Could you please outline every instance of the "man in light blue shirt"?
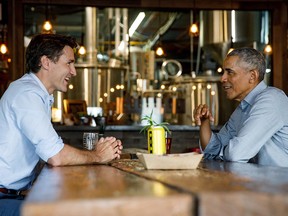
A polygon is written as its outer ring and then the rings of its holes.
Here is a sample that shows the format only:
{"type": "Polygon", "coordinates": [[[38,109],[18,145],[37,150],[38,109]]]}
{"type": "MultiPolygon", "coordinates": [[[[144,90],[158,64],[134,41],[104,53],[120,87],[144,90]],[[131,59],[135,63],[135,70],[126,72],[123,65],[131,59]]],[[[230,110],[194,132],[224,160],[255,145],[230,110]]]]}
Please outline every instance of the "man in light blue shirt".
{"type": "Polygon", "coordinates": [[[66,36],[50,34],[44,34],[33,37],[26,50],[26,69],[27,73],[19,79],[11,83],[9,87],[0,100],[0,169],[0,215],[19,215],[20,208],[23,197],[20,196],[20,192],[29,188],[35,179],[37,172],[37,164],[42,160],[53,166],[105,163],[120,157],[122,146],[121,141],[117,140],[113,137],[101,138],[97,144],[95,150],[89,151],[77,149],[63,143],[62,139],[58,136],[51,123],[51,106],[53,102],[53,91],[59,91],[66,92],[69,81],[72,76],[76,76],[74,50],[77,45],[73,38],[66,36]]]}
{"type": "Polygon", "coordinates": [[[253,48],[238,48],[229,53],[224,61],[223,68],[224,72],[221,78],[221,82],[228,99],[239,101],[240,103],[227,122],[218,133],[213,133],[210,128],[210,121],[214,120],[208,106],[204,104],[199,105],[194,111],[194,117],[196,124],[200,126],[200,147],[204,153],[204,157],[210,159],[220,159],[228,161],[247,162],[253,162],[264,165],[288,167],[288,115],[287,111],[288,105],[288,99],[284,92],[274,87],[267,86],[263,80],[266,69],[264,56],[253,48]]]}

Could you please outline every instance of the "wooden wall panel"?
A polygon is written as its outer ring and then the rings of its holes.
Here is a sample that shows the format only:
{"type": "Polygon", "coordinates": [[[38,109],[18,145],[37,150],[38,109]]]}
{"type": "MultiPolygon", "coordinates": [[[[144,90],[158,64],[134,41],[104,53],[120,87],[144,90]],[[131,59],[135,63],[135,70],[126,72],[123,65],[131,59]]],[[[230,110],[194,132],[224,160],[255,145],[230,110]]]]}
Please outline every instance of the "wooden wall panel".
{"type": "Polygon", "coordinates": [[[287,86],[288,78],[288,61],[287,63],[288,56],[287,51],[288,53],[287,34],[288,27],[287,18],[287,3],[285,6],[284,2],[280,7],[276,8],[273,12],[273,34],[272,32],[273,38],[273,46],[272,44],[273,50],[273,86],[277,87],[284,90],[288,95],[288,84],[287,86]]]}

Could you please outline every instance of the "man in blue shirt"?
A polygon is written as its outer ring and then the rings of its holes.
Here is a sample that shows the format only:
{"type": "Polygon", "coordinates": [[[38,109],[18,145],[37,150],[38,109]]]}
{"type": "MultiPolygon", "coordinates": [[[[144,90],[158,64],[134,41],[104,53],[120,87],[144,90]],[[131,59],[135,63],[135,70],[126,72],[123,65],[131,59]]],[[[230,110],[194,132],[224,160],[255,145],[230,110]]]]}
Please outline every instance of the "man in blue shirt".
{"type": "Polygon", "coordinates": [[[53,103],[53,92],[56,91],[66,92],[68,84],[72,76],[76,76],[74,50],[78,45],[72,37],[50,34],[43,34],[33,37],[26,50],[26,74],[22,77],[12,83],[1,98],[0,103],[0,175],[0,215],[18,215],[23,199],[20,195],[20,191],[28,189],[35,179],[37,172],[37,165],[41,159],[49,164],[53,166],[74,165],[85,164],[104,163],[120,157],[122,146],[121,141],[117,140],[113,137],[101,138],[97,144],[95,150],[89,151],[77,149],[63,143],[62,139],[58,136],[51,123],[51,106],[53,103]]]}
{"type": "Polygon", "coordinates": [[[194,111],[194,117],[196,124],[200,126],[200,146],[204,153],[204,157],[210,159],[220,159],[228,161],[247,162],[255,162],[259,164],[264,165],[288,167],[288,115],[287,111],[288,105],[288,99],[284,92],[274,87],[267,86],[263,80],[266,71],[265,60],[262,54],[256,50],[251,48],[240,48],[234,50],[228,54],[224,61],[223,68],[224,72],[221,78],[222,86],[226,94],[228,99],[239,101],[240,103],[227,122],[218,133],[213,133],[210,128],[210,121],[214,120],[208,106],[204,104],[199,105],[194,111]]]}

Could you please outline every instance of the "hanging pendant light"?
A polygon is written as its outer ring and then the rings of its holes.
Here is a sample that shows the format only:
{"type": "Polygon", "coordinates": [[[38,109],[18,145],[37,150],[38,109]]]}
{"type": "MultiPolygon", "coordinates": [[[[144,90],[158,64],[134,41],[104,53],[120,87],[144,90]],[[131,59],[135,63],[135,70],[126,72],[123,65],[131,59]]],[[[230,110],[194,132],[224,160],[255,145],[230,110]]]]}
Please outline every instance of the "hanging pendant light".
{"type": "Polygon", "coordinates": [[[194,36],[198,36],[199,34],[199,29],[197,24],[195,23],[193,23],[190,28],[190,33],[194,36]]]}
{"type": "Polygon", "coordinates": [[[161,35],[159,35],[159,41],[155,52],[157,56],[163,56],[164,55],[164,51],[161,40],[161,35]]]}
{"type": "Polygon", "coordinates": [[[0,52],[3,56],[4,55],[8,53],[8,49],[6,43],[7,45],[6,41],[7,37],[7,26],[6,24],[2,26],[1,27],[1,39],[0,52]]]}
{"type": "Polygon", "coordinates": [[[84,30],[85,22],[85,18],[86,17],[82,16],[82,28],[81,39],[81,43],[78,50],[78,56],[79,58],[77,60],[79,63],[85,61],[86,61],[86,55],[87,51],[84,45],[84,41],[85,35],[84,30]]]}
{"type": "Polygon", "coordinates": [[[191,16],[192,23],[190,27],[189,32],[192,36],[198,36],[199,34],[199,28],[197,23],[196,20],[195,4],[195,0],[193,2],[193,11],[190,12],[192,12],[190,16],[191,16]]]}
{"type": "MultiPolygon", "coordinates": [[[[162,56],[164,55],[164,51],[162,46],[161,37],[161,33],[159,33],[159,38],[157,47],[155,52],[157,56],[162,56]]],[[[158,27],[160,30],[161,22],[161,15],[159,11],[158,27]]]]}
{"type": "Polygon", "coordinates": [[[81,55],[85,55],[86,54],[86,50],[84,46],[83,45],[81,46],[80,47],[78,51],[78,54],[81,55]]]}
{"type": "Polygon", "coordinates": [[[53,28],[53,27],[50,21],[48,20],[46,20],[43,24],[42,28],[42,32],[44,33],[48,33],[52,32],[53,28]]]}
{"type": "Polygon", "coordinates": [[[162,47],[163,46],[158,46],[156,50],[156,55],[159,56],[163,56],[164,55],[164,51],[162,47]]]}
{"type": "Polygon", "coordinates": [[[264,53],[268,55],[272,53],[272,46],[269,44],[267,44],[264,49],[264,53]]]}
{"type": "Polygon", "coordinates": [[[45,10],[45,20],[42,26],[42,32],[43,34],[47,33],[45,34],[53,33],[53,27],[51,23],[48,18],[48,6],[46,3],[45,10]]]}
{"type": "Polygon", "coordinates": [[[8,49],[6,45],[7,44],[2,43],[4,44],[1,44],[0,49],[1,54],[5,55],[8,51],[8,49]]]}

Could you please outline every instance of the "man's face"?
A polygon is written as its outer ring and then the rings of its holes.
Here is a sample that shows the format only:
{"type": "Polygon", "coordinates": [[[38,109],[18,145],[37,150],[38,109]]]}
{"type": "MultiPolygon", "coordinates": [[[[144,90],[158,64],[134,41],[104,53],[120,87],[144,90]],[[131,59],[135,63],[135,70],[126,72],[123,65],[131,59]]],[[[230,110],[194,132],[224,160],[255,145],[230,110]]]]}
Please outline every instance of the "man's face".
{"type": "Polygon", "coordinates": [[[232,57],[227,57],[224,61],[223,66],[224,72],[221,78],[222,85],[228,99],[239,101],[243,100],[250,91],[256,86],[255,83],[251,81],[253,79],[252,74],[252,72],[248,70],[244,67],[245,65],[243,62],[239,61],[239,57],[237,56],[230,56],[232,57]]]}
{"type": "Polygon", "coordinates": [[[75,62],[74,53],[72,48],[68,46],[65,46],[63,50],[63,54],[59,58],[58,62],[55,63],[50,60],[49,69],[49,85],[48,92],[51,94],[55,91],[67,92],[68,83],[72,76],[76,76],[76,71],[74,63],[75,62]]]}

